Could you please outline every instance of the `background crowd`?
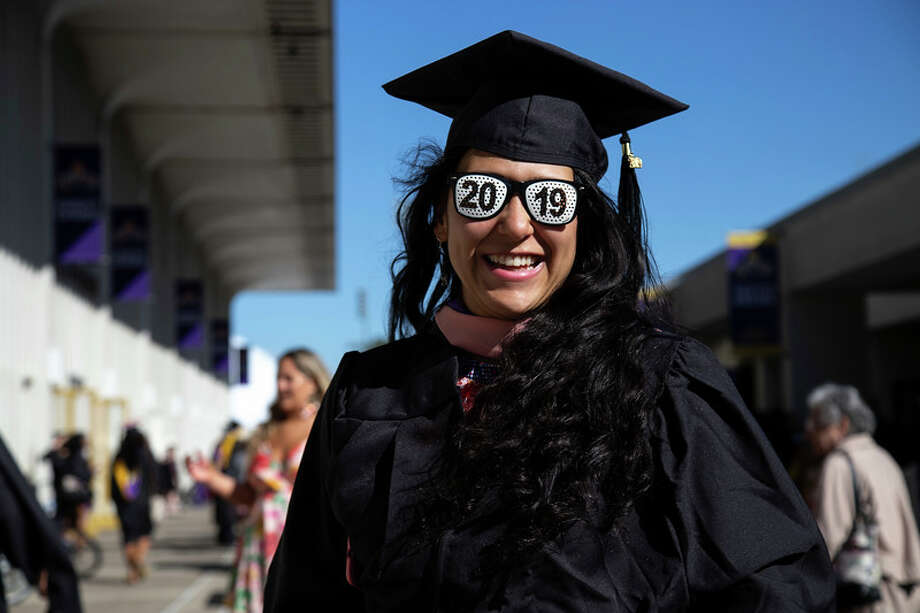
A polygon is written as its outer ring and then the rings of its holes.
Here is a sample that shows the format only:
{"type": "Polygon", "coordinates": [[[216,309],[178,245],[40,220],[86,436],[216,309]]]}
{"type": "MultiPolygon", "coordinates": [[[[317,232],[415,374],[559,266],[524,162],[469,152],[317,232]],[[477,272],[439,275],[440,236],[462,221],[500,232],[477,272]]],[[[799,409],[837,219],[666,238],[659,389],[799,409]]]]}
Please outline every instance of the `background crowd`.
{"type": "MultiPolygon", "coordinates": [[[[286,353],[279,362],[277,400],[269,407],[267,421],[250,433],[233,421],[215,439],[213,451],[187,459],[186,466],[196,485],[184,492],[178,492],[176,458],[172,448],[161,461],[155,461],[141,429],[129,424],[113,462],[111,490],[121,528],[127,583],[139,582],[149,573],[146,558],[154,531],[154,514],[163,519],[180,510],[180,494],[185,504],[214,504],[215,542],[235,549],[233,569],[224,600],[233,611],[261,611],[262,588],[284,524],[286,511],[299,463],[319,403],[329,382],[329,374],[313,353],[300,349],[286,353]]],[[[876,574],[880,600],[854,611],[920,611],[920,558],[916,503],[901,467],[873,439],[876,417],[855,388],[830,382],[813,390],[806,400],[808,413],[802,429],[802,450],[788,466],[825,539],[830,558],[853,565],[854,530],[865,517],[877,554],[861,560],[864,575],[876,574]]],[[[35,500],[31,488],[0,443],[0,525],[5,533],[0,540],[3,555],[54,603],[53,610],[80,611],[77,578],[69,562],[75,539],[86,538],[86,516],[93,499],[91,486],[94,470],[86,458],[84,435],[75,433],[68,436],[58,435],[45,458],[52,468],[56,504],[50,518],[35,500]]]]}

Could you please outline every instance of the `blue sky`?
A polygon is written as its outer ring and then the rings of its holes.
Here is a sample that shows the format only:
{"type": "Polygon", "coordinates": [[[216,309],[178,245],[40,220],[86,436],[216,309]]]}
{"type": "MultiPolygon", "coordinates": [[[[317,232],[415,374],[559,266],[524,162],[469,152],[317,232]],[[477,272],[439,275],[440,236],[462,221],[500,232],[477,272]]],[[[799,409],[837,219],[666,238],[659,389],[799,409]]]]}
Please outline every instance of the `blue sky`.
{"type": "MultiPolygon", "coordinates": [[[[388,97],[379,86],[388,80],[502,30],[517,29],[630,75],[691,105],[688,111],[632,131],[633,150],[645,161],[639,177],[648,214],[651,245],[663,276],[670,279],[721,249],[728,230],[762,227],[836,189],[920,142],[920,3],[915,0],[772,2],[703,1],[697,2],[628,2],[608,0],[543,3],[534,1],[378,2],[348,0],[334,3],[337,190],[337,289],[333,292],[243,292],[232,304],[232,331],[275,354],[297,344],[313,347],[333,369],[344,352],[384,332],[389,292],[389,263],[399,248],[393,213],[399,195],[391,179],[401,174],[400,160],[425,136],[443,144],[450,121],[422,107],[388,97]],[[361,288],[367,292],[367,321],[357,318],[356,296],[361,288]]],[[[608,192],[616,193],[617,168],[601,182],[608,192]]],[[[620,157],[615,137],[605,141],[612,158],[620,157]]]]}

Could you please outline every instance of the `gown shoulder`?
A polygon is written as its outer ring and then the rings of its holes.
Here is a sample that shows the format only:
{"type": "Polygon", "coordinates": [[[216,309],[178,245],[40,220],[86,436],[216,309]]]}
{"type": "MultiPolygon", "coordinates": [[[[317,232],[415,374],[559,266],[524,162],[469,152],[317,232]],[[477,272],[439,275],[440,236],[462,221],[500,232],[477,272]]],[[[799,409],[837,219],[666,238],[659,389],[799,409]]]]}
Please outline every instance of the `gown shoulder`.
{"type": "Polygon", "coordinates": [[[834,577],[824,543],[810,512],[753,415],[749,411],[725,369],[706,346],[690,337],[672,339],[670,361],[662,376],[660,393],[650,416],[649,428],[656,472],[651,496],[669,510],[669,522],[679,547],[691,601],[718,610],[756,611],[767,610],[823,611],[833,608],[834,577]]]}

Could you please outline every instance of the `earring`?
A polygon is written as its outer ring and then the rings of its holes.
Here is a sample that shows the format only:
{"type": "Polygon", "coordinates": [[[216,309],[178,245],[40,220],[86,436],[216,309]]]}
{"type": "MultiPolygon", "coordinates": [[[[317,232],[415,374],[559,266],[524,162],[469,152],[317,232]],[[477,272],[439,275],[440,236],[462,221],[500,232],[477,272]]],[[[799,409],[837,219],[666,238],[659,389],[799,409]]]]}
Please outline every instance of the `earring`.
{"type": "Polygon", "coordinates": [[[448,269],[449,265],[449,258],[447,250],[446,241],[443,242],[439,240],[438,242],[440,275],[437,286],[442,289],[446,288],[449,283],[450,277],[448,269]]]}

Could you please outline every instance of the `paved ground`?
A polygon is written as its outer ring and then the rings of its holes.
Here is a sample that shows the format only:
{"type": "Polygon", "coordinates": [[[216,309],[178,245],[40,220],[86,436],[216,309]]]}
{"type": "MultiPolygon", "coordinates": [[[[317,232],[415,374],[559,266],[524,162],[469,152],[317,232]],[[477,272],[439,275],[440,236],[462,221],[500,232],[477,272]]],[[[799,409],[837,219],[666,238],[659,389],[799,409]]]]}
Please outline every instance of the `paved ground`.
{"type": "MultiPolygon", "coordinates": [[[[166,518],[158,524],[149,558],[150,574],[144,581],[130,586],[125,582],[126,572],[121,554],[118,532],[109,531],[98,535],[104,550],[104,564],[93,578],[81,581],[81,595],[85,613],[220,613],[227,610],[220,603],[228,584],[233,549],[215,547],[214,542],[215,527],[211,520],[212,512],[209,506],[186,510],[166,518]]],[[[33,594],[26,601],[11,609],[11,613],[45,613],[47,602],[33,594]]]]}

